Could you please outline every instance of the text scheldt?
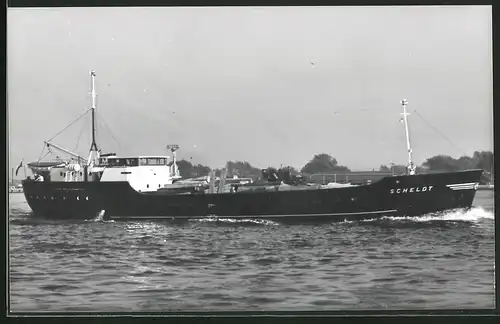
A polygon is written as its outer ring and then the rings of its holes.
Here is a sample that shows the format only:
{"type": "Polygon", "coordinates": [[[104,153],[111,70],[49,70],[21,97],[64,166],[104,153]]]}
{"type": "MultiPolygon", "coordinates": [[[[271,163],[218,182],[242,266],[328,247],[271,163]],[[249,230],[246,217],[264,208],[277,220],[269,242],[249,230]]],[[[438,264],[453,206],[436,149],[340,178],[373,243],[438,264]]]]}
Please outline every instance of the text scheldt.
{"type": "Polygon", "coordinates": [[[390,193],[393,194],[400,194],[413,193],[426,192],[431,191],[434,186],[423,186],[421,187],[401,188],[394,189],[390,189],[390,193]]]}

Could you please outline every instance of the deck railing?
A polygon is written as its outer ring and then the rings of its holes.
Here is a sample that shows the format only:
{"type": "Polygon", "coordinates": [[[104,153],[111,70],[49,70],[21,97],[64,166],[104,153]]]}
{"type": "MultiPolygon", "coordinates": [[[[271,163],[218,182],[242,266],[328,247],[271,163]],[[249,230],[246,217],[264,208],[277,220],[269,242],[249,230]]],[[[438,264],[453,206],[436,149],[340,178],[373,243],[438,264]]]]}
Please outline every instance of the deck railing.
{"type": "Polygon", "coordinates": [[[313,174],[309,176],[309,181],[314,182],[319,182],[322,184],[326,184],[330,182],[341,183],[360,182],[375,181],[388,176],[392,176],[395,174],[388,172],[351,172],[349,173],[319,173],[313,174]]]}

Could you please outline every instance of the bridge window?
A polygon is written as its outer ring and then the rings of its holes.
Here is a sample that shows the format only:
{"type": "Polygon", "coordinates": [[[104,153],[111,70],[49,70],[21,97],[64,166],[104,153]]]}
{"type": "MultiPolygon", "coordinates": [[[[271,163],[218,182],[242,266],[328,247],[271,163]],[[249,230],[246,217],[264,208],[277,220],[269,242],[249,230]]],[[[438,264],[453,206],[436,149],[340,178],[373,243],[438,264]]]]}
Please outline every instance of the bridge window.
{"type": "Polygon", "coordinates": [[[108,159],[108,164],[107,162],[108,167],[129,166],[133,166],[160,165],[167,165],[168,159],[166,158],[113,158],[112,159],[108,159]]]}
{"type": "Polygon", "coordinates": [[[166,165],[166,159],[164,158],[147,158],[146,164],[149,165],[166,165]]]}
{"type": "Polygon", "coordinates": [[[139,165],[138,160],[137,158],[132,158],[128,159],[125,159],[125,165],[128,166],[137,166],[139,165]]]}
{"type": "Polygon", "coordinates": [[[139,164],[139,159],[137,158],[116,158],[112,159],[109,159],[108,162],[108,166],[111,167],[116,166],[114,167],[133,166],[138,166],[139,164]]]}

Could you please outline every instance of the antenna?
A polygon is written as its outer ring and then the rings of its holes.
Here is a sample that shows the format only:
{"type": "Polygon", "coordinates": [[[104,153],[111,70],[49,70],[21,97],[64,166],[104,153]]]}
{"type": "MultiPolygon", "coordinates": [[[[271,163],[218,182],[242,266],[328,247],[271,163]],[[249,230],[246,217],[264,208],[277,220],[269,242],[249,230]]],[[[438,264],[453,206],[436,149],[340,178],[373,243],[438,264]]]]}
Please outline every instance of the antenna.
{"type": "Polygon", "coordinates": [[[400,113],[402,114],[405,127],[406,138],[408,153],[408,164],[407,168],[410,175],[415,175],[415,169],[416,169],[414,164],[412,161],[412,151],[411,147],[410,142],[409,130],[407,117],[409,114],[407,111],[406,107],[408,103],[406,99],[402,99],[401,102],[402,107],[403,105],[403,113],[400,113]]]}
{"type": "Polygon", "coordinates": [[[173,175],[176,176],[178,172],[176,162],[176,152],[179,148],[179,145],[175,144],[170,144],[166,146],[167,150],[169,150],[172,152],[173,158],[173,175]]]}

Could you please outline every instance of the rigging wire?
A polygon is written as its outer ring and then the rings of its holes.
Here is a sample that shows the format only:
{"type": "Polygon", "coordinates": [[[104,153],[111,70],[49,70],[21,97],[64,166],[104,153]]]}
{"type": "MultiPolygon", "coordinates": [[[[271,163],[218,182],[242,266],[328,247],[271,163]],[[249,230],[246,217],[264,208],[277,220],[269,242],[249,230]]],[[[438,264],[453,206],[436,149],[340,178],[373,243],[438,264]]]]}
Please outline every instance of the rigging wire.
{"type": "Polygon", "coordinates": [[[74,124],[80,119],[88,113],[91,109],[92,108],[90,108],[82,114],[76,119],[71,123],[68,125],[62,130],[55,135],[50,138],[47,142],[51,141],[52,139],[59,135],[67,129],[74,124]]]}
{"type": "MultiPolygon", "coordinates": [[[[39,155],[39,157],[37,161],[38,162],[42,159],[42,155],[45,149],[45,142],[42,146],[42,150],[39,155]]],[[[45,154],[44,158],[46,156],[45,154]]]]}
{"type": "Polygon", "coordinates": [[[111,136],[114,140],[120,149],[121,149],[121,146],[117,139],[115,137],[112,131],[111,130],[111,129],[106,122],[104,118],[99,115],[98,118],[102,121],[104,125],[108,130],[109,131],[111,136]]]}
{"type": "MultiPolygon", "coordinates": [[[[460,154],[464,154],[465,151],[460,148],[459,148],[447,137],[435,127],[433,126],[420,115],[416,110],[413,111],[420,117],[422,121],[439,134],[446,140],[458,151],[460,151],[460,154]]],[[[465,155],[467,155],[466,153],[465,155]]]]}
{"type": "Polygon", "coordinates": [[[39,161],[41,160],[51,153],[53,152],[49,151],[42,157],[40,158],[39,159],[37,162],[41,162],[39,161]]]}
{"type": "Polygon", "coordinates": [[[75,148],[72,150],[76,152],[77,149],[79,144],[79,141],[82,135],[84,130],[87,125],[87,123],[83,123],[82,129],[81,130],[77,138],[77,140],[75,148]]]}
{"type": "MultiPolygon", "coordinates": [[[[46,141],[47,142],[49,142],[57,136],[64,132],[66,130],[89,112],[92,109],[88,109],[72,122],[59,132],[46,141]]],[[[46,146],[45,142],[42,146],[42,149],[39,155],[37,162],[39,162],[49,154],[52,153],[49,146],[48,148],[47,146],[48,151],[43,157],[42,155],[46,147],[46,146]]]]}

